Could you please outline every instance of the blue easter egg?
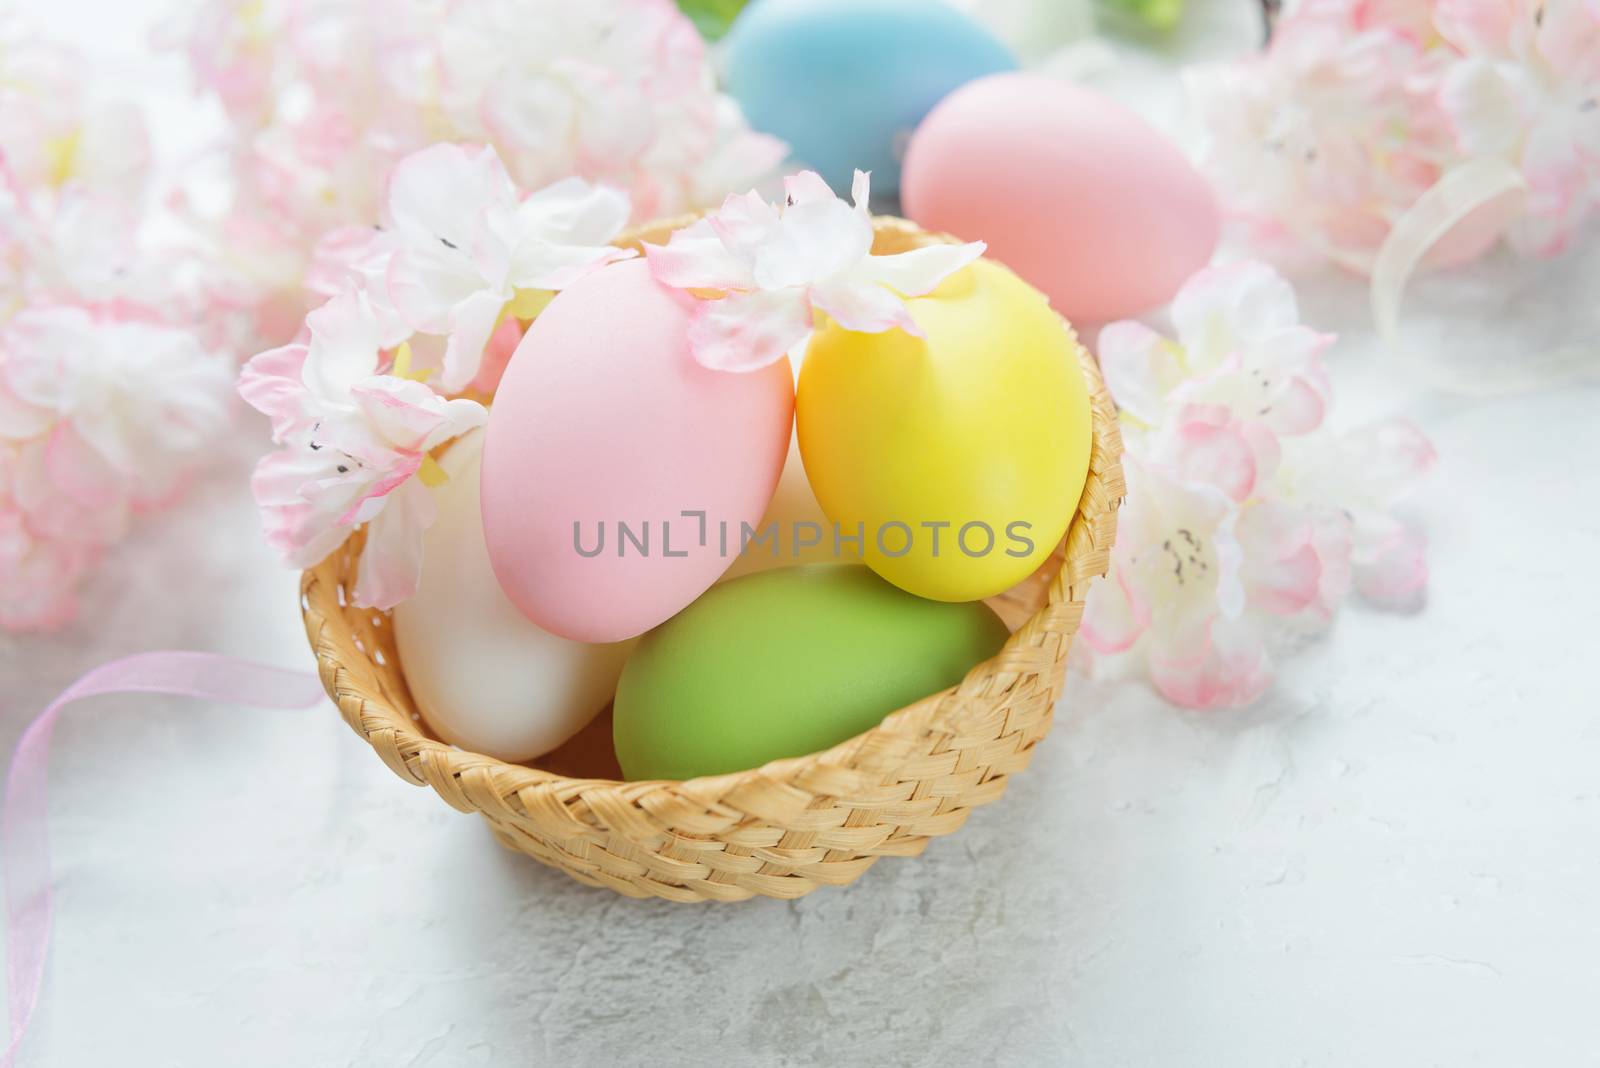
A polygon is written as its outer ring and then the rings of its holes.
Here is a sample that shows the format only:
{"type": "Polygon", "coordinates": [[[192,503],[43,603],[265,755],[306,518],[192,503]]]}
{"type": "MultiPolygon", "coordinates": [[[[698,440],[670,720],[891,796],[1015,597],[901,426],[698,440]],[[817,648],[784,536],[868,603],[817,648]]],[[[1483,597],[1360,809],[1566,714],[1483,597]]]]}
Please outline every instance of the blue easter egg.
{"type": "Polygon", "coordinates": [[[874,193],[898,190],[901,160],[907,140],[922,118],[951,91],[980,76],[1018,68],[1014,54],[979,23],[939,0],[755,0],[737,19],[728,38],[727,88],[754,127],[788,141],[795,159],[816,169],[837,193],[848,191],[853,169],[872,171],[874,193]]]}

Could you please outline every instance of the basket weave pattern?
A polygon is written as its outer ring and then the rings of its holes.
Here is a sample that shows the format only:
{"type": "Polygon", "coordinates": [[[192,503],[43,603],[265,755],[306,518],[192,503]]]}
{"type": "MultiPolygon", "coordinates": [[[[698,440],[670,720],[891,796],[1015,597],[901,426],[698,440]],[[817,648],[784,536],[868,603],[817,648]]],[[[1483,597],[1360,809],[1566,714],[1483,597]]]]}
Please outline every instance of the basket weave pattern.
{"type": "MultiPolygon", "coordinates": [[[[564,871],[579,881],[632,896],[687,901],[801,897],[821,884],[847,885],[883,856],[916,856],[931,838],[960,829],[971,809],[998,799],[1011,776],[1026,768],[1036,745],[1048,731],[1090,581],[1107,572],[1123,484],[1115,409],[1092,357],[1079,347],[1093,411],[1093,443],[1088,478],[1063,543],[1039,573],[1003,597],[1011,614],[1030,613],[996,656],[974,667],[958,685],[893,713],[874,729],[822,752],[737,773],[679,782],[572,778],[459,750],[429,736],[409,696],[387,616],[349,602],[362,541],[358,536],[302,577],[302,611],[323,684],[346,721],[402,780],[431,787],[456,810],[481,813],[501,843],[564,871]]],[[[874,252],[892,252],[950,238],[925,233],[900,219],[878,219],[874,252]]],[[[660,243],[683,219],[636,231],[619,244],[660,243]]]]}

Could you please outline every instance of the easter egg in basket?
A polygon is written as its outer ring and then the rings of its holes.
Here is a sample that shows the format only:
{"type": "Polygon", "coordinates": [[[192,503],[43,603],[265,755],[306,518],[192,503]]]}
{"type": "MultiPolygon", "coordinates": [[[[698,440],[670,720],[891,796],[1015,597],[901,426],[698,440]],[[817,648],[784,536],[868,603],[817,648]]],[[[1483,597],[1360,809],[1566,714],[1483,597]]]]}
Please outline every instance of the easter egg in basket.
{"type": "Polygon", "coordinates": [[[479,500],[482,433],[477,431],[452,444],[440,462],[447,480],[433,491],[439,515],[424,537],[424,561],[416,594],[396,607],[391,617],[409,691],[428,725],[442,740],[507,761],[527,761],[559,747],[591,720],[609,701],[632,643],[590,646],[550,634],[523,616],[506,597],[492,571],[484,539],[479,500]]]}
{"type": "Polygon", "coordinates": [[[806,351],[798,386],[796,417],[800,447],[810,484],[824,513],[844,531],[860,535],[864,562],[882,577],[918,596],[947,601],[977,600],[1000,593],[1029,576],[1047,559],[1063,537],[1087,476],[1092,434],[1089,399],[1075,337],[1041,294],[1000,264],[983,259],[954,274],[929,295],[907,300],[907,309],[925,337],[898,330],[874,334],[848,331],[830,321],[818,329],[806,351]]]}
{"type": "Polygon", "coordinates": [[[748,375],[706,369],[692,358],[686,336],[695,297],[656,284],[643,260],[632,260],[593,272],[559,294],[530,326],[500,381],[488,424],[482,467],[482,512],[489,557],[506,595],[528,618],[553,633],[582,642],[612,642],[639,635],[677,612],[715,582],[729,563],[722,532],[758,522],[774,493],[792,429],[793,375],[787,359],[748,375]]]}
{"type": "Polygon", "coordinates": [[[720,580],[725,582],[753,573],[793,565],[833,562],[859,562],[854,543],[841,544],[835,539],[833,524],[821,510],[807,480],[796,439],[792,439],[778,485],[757,529],[737,547],[740,551],[720,580]]]}
{"type": "Polygon", "coordinates": [[[868,730],[895,708],[954,684],[974,665],[995,653],[1009,636],[1005,625],[983,604],[944,604],[915,597],[891,586],[858,564],[814,564],[764,571],[721,584],[641,640],[618,685],[613,729],[618,759],[628,779],[682,779],[754,768],[770,760],[813,754],[868,730]]]}

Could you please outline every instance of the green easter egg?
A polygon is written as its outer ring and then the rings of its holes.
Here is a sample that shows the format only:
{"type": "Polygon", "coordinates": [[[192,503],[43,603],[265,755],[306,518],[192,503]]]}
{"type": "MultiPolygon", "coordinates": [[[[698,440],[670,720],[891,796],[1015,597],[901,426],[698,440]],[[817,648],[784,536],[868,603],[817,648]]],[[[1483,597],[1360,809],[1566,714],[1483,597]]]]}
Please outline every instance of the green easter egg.
{"type": "Polygon", "coordinates": [[[715,586],[686,609],[645,636],[622,671],[614,704],[614,742],[619,763],[628,779],[682,779],[749,769],[778,758],[801,756],[834,746],[874,726],[888,713],[957,683],[973,666],[996,653],[1009,635],[1003,623],[984,604],[936,602],[905,593],[859,565],[819,564],[764,571],[715,586]]]}

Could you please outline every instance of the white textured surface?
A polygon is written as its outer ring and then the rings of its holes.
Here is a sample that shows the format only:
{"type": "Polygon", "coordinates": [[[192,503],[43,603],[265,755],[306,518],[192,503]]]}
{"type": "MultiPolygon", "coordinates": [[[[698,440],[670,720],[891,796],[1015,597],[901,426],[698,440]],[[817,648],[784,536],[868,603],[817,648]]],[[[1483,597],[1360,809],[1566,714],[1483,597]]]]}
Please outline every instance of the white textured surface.
{"type": "MultiPolygon", "coordinates": [[[[270,713],[148,698],[99,699],[67,713],[57,733],[51,820],[59,888],[56,941],[25,1064],[453,1065],[558,1064],[1266,1066],[1600,1064],[1600,926],[1593,917],[1600,876],[1600,729],[1592,664],[1600,532],[1600,388],[1578,387],[1501,401],[1462,401],[1387,386],[1353,282],[1326,278],[1302,290],[1314,322],[1347,335],[1333,359],[1340,422],[1402,410],[1422,421],[1444,458],[1435,486],[1414,506],[1433,536],[1434,593],[1417,618],[1348,610],[1332,635],[1287,663],[1270,698],[1250,714],[1179,715],[1141,687],[1070,686],[1054,733],[1006,798],[916,860],[884,860],[855,885],[796,902],[690,907],[618,899],[502,851],[476,821],[396,779],[332,712],[270,713]]],[[[253,444],[244,442],[183,507],[145,523],[95,584],[84,619],[54,638],[0,639],[6,748],[28,716],[83,669],[115,655],[155,647],[206,648],[309,668],[291,577],[261,547],[243,481],[253,444]]],[[[1483,351],[1518,352],[1521,323],[1486,322],[1483,351]]],[[[50,3],[48,17],[68,28],[92,3],[50,3]]]]}

